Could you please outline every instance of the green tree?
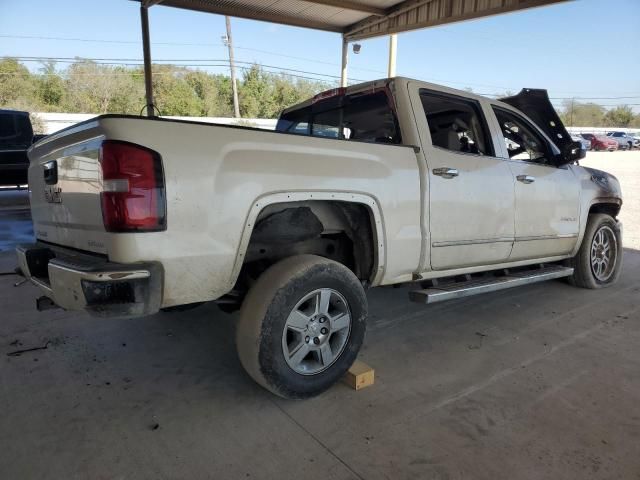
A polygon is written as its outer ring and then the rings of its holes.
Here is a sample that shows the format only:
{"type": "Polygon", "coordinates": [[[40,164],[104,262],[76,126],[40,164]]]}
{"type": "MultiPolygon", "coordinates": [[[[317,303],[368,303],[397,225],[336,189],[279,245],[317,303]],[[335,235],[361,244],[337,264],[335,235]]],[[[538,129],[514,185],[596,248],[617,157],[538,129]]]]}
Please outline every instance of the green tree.
{"type": "Polygon", "coordinates": [[[559,113],[561,120],[566,126],[587,127],[597,127],[604,126],[604,121],[605,109],[601,106],[594,103],[581,103],[568,99],[563,102],[563,106],[559,113]]]}
{"type": "Polygon", "coordinates": [[[155,103],[162,115],[177,116],[198,116],[202,114],[202,102],[190,84],[186,81],[185,76],[189,71],[183,67],[177,67],[170,65],[154,65],[153,70],[154,74],[153,79],[154,99],[155,103]]]}
{"type": "Polygon", "coordinates": [[[65,85],[66,91],[64,108],[70,112],[93,113],[138,113],[144,105],[142,94],[142,80],[129,69],[104,65],[100,65],[90,61],[80,61],[67,68],[65,85]]]}
{"type": "Polygon", "coordinates": [[[50,61],[44,63],[40,70],[41,74],[35,79],[36,90],[39,103],[47,110],[59,110],[62,103],[65,92],[65,88],[63,80],[57,72],[55,62],[50,61]]]}
{"type": "Polygon", "coordinates": [[[0,107],[4,108],[25,109],[31,109],[37,105],[35,93],[35,87],[32,75],[26,67],[13,58],[5,58],[0,60],[0,107]]]}
{"type": "Polygon", "coordinates": [[[634,118],[634,115],[632,110],[629,106],[625,105],[621,105],[610,110],[606,113],[604,118],[605,120],[606,126],[619,127],[629,127],[634,118]]]}

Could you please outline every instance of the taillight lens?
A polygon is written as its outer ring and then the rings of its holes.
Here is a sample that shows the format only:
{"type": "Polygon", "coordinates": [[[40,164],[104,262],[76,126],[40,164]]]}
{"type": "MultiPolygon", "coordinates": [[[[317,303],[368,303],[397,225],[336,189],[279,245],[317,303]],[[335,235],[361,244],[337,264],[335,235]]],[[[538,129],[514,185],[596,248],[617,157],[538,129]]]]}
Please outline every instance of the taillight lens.
{"type": "Polygon", "coordinates": [[[166,229],[166,208],[164,179],[161,158],[157,153],[144,147],[126,142],[106,140],[101,144],[100,161],[102,171],[103,189],[101,196],[102,213],[105,229],[110,232],[160,231],[166,229]]]}

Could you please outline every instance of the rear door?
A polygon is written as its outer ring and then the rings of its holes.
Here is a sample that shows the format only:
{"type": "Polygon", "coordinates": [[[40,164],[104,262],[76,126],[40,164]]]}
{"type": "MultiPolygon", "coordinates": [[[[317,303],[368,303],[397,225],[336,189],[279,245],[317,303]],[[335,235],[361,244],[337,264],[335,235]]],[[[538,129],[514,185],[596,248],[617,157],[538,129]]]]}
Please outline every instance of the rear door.
{"type": "Polygon", "coordinates": [[[507,159],[515,181],[515,243],[510,258],[514,261],[563,255],[569,253],[575,246],[579,230],[579,209],[580,187],[578,179],[566,165],[558,166],[553,164],[556,154],[548,140],[535,125],[528,121],[525,117],[510,109],[493,106],[493,110],[505,142],[502,155],[507,159]]]}
{"type": "Polygon", "coordinates": [[[425,183],[427,191],[424,198],[429,234],[427,249],[430,253],[431,269],[439,270],[478,265],[490,265],[506,261],[510,254],[514,238],[514,193],[512,176],[508,163],[495,155],[494,146],[480,101],[462,96],[422,88],[411,89],[413,107],[428,169],[425,183]]]}

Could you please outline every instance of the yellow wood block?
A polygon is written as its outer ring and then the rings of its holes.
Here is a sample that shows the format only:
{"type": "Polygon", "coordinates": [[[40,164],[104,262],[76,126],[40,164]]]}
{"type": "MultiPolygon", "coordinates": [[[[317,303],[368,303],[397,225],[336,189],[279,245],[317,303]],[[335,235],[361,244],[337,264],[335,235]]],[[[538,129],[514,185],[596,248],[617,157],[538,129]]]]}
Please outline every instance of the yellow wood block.
{"type": "Polygon", "coordinates": [[[356,360],[349,370],[347,372],[343,378],[343,381],[353,389],[358,390],[370,386],[374,384],[374,369],[369,366],[362,361],[356,360]]]}

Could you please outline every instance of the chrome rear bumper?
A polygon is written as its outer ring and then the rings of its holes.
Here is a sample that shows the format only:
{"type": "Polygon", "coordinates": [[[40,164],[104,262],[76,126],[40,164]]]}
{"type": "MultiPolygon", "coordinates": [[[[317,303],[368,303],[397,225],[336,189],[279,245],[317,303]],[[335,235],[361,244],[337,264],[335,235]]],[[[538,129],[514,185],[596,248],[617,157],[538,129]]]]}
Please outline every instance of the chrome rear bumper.
{"type": "Polygon", "coordinates": [[[103,256],[90,254],[38,242],[34,244],[20,245],[16,248],[19,266],[24,275],[41,290],[43,294],[58,306],[67,310],[85,310],[93,315],[105,317],[139,316],[155,313],[160,309],[162,298],[162,285],[163,273],[161,265],[157,262],[150,262],[131,264],[121,264],[110,262],[103,256]]]}

